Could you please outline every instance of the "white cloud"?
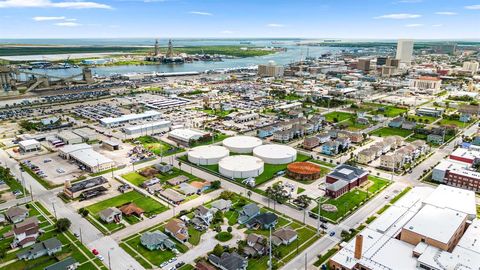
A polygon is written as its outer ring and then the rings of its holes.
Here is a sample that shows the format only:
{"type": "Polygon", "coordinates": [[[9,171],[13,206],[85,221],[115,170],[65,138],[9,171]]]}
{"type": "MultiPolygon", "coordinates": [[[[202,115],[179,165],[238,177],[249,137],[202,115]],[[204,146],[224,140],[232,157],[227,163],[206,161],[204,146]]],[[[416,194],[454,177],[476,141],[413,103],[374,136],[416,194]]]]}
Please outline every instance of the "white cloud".
{"type": "Polygon", "coordinates": [[[439,15],[443,15],[450,16],[458,15],[458,13],[454,12],[444,11],[442,12],[436,12],[435,14],[439,15]]]}
{"type": "Polygon", "coordinates": [[[60,23],[55,23],[56,26],[69,27],[74,27],[81,26],[81,24],[73,22],[58,22],[60,23]]]}
{"type": "Polygon", "coordinates": [[[63,16],[56,16],[58,17],[50,16],[52,17],[44,16],[37,16],[32,18],[35,21],[47,21],[60,20],[64,20],[67,18],[63,16]]]}
{"type": "Polygon", "coordinates": [[[388,14],[375,17],[373,18],[378,19],[397,19],[395,20],[408,19],[419,18],[422,16],[418,14],[401,13],[397,13],[395,14],[388,14]]]}
{"type": "Polygon", "coordinates": [[[77,19],[73,18],[67,18],[64,20],[70,22],[77,21],[77,19]]]}
{"type": "Polygon", "coordinates": [[[233,34],[234,32],[230,30],[224,30],[219,33],[226,34],[233,34]]]}
{"type": "Polygon", "coordinates": [[[442,24],[433,24],[432,27],[441,27],[444,25],[442,24]]]}
{"type": "Polygon", "coordinates": [[[101,9],[111,9],[112,7],[108,5],[100,3],[94,2],[71,1],[61,2],[53,2],[50,0],[0,0],[0,8],[44,8],[46,7],[76,9],[88,9],[92,8],[101,9]]]}
{"type": "Polygon", "coordinates": [[[275,23],[274,23],[267,24],[267,27],[278,28],[286,27],[284,26],[286,25],[275,23]]]}
{"type": "Polygon", "coordinates": [[[189,13],[191,14],[205,16],[212,16],[213,14],[208,12],[196,11],[190,11],[189,13]]]}
{"type": "Polygon", "coordinates": [[[424,25],[422,24],[408,24],[404,26],[408,27],[421,27],[424,25]]]}
{"type": "Polygon", "coordinates": [[[480,10],[480,5],[472,5],[468,6],[465,6],[465,9],[474,10],[480,10]]]}

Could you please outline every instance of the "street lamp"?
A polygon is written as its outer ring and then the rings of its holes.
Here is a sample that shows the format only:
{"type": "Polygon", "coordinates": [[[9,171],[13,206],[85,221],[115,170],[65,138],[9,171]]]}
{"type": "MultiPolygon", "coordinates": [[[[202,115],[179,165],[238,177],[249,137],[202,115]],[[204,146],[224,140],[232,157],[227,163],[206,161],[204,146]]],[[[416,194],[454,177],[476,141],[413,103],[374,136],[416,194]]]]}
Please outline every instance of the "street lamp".
{"type": "Polygon", "coordinates": [[[321,202],[322,198],[321,195],[318,199],[317,205],[318,209],[317,222],[317,233],[318,235],[320,231],[321,215],[321,202]]]}

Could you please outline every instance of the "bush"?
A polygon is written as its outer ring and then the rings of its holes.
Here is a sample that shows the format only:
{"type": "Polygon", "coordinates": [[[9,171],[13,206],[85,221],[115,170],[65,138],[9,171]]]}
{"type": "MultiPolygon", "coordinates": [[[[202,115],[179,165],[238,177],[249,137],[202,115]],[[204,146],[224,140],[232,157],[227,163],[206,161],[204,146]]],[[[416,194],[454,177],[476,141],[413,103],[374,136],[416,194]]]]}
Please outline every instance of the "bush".
{"type": "Polygon", "coordinates": [[[218,241],[223,242],[229,241],[233,236],[230,232],[226,232],[222,231],[223,232],[219,232],[215,237],[218,241]]]}

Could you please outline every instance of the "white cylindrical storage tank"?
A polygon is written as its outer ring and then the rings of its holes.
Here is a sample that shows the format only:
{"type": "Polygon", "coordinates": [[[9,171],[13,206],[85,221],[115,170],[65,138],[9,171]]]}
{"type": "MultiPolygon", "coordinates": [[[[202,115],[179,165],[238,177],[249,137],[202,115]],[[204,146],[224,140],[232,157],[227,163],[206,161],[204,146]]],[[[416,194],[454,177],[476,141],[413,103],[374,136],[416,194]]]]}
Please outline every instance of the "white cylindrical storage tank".
{"type": "Polygon", "coordinates": [[[236,155],[232,156],[226,157],[219,161],[219,170],[220,174],[230,178],[242,178],[256,177],[263,173],[264,169],[264,162],[260,159],[256,157],[245,155],[236,155]]]}
{"type": "Polygon", "coordinates": [[[208,145],[204,146],[199,146],[191,149],[188,153],[188,161],[195,164],[200,165],[211,165],[218,164],[219,161],[229,155],[229,151],[226,147],[214,145],[208,145]]]}
{"type": "Polygon", "coordinates": [[[227,138],[222,141],[223,145],[228,148],[231,152],[244,154],[245,153],[252,153],[253,149],[258,146],[262,145],[262,140],[258,138],[251,136],[235,136],[233,137],[227,138]]]}
{"type": "Polygon", "coordinates": [[[261,158],[265,163],[270,164],[285,164],[290,163],[295,161],[297,157],[297,151],[293,148],[289,146],[284,145],[272,144],[264,145],[255,148],[253,151],[254,156],[261,158]]]}

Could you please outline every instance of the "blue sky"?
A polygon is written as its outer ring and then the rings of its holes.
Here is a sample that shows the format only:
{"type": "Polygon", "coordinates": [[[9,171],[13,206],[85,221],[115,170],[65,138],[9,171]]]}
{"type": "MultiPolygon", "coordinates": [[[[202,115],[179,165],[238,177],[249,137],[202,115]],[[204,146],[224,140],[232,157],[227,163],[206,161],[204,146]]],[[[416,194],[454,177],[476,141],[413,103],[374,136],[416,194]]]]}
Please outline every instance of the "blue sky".
{"type": "Polygon", "coordinates": [[[227,0],[0,0],[0,38],[89,38],[144,37],[175,38],[186,37],[200,38],[205,37],[224,37],[228,38],[247,37],[349,38],[356,39],[389,39],[404,38],[427,39],[480,39],[480,29],[478,21],[480,17],[480,0],[227,0]]]}

